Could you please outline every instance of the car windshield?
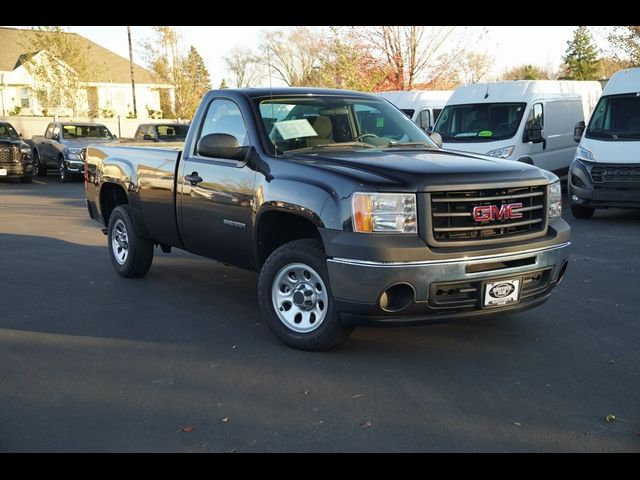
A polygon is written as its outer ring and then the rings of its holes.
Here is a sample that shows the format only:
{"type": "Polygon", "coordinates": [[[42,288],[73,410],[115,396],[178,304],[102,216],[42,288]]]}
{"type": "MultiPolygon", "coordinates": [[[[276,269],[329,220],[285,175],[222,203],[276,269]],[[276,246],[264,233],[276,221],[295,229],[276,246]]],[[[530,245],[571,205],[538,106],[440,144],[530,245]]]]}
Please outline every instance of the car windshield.
{"type": "Polygon", "coordinates": [[[0,137],[14,140],[19,139],[19,135],[11,125],[7,123],[0,123],[0,137]]]}
{"type": "Polygon", "coordinates": [[[499,140],[511,138],[516,134],[526,107],[526,103],[484,103],[480,104],[451,105],[446,106],[439,116],[434,130],[439,133],[444,141],[455,142],[473,142],[499,140]]]}
{"type": "Polygon", "coordinates": [[[189,126],[190,125],[163,125],[159,124],[156,128],[157,128],[158,138],[161,140],[169,140],[184,141],[186,138],[189,126]]]}
{"type": "Polygon", "coordinates": [[[376,99],[322,95],[315,96],[303,95],[256,100],[267,136],[278,153],[294,152],[299,153],[314,153],[319,150],[352,150],[397,148],[418,149],[438,149],[435,143],[403,113],[387,102],[376,99]]]}
{"type": "Polygon", "coordinates": [[[63,138],[67,139],[88,138],[99,138],[112,139],[113,136],[106,126],[100,125],[63,125],[63,138]]]}
{"type": "Polygon", "coordinates": [[[618,95],[602,97],[594,110],[585,137],[617,141],[640,139],[640,93],[618,95]]]}

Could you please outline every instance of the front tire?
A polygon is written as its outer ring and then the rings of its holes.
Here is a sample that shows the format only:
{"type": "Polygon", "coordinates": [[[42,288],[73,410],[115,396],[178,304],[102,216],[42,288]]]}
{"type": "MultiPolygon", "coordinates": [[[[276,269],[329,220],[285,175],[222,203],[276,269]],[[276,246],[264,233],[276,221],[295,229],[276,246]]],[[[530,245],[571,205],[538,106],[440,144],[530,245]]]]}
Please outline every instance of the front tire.
{"type": "Polygon", "coordinates": [[[334,310],[333,298],[326,265],[326,257],[319,240],[304,239],[289,242],[281,246],[272,253],[263,266],[260,274],[258,292],[261,312],[272,332],[285,344],[296,349],[311,351],[327,350],[346,338],[354,329],[341,323],[339,313],[334,310]]]}
{"type": "Polygon", "coordinates": [[[594,214],[596,208],[582,206],[578,205],[571,205],[571,210],[574,217],[578,219],[587,219],[591,218],[594,214]]]}
{"type": "Polygon", "coordinates": [[[110,216],[108,230],[108,246],[111,260],[114,267],[117,272],[124,277],[132,278],[144,276],[149,270],[151,266],[153,258],[153,243],[137,234],[128,205],[120,205],[114,209],[110,216]]]}
{"type": "Polygon", "coordinates": [[[46,166],[42,163],[42,159],[40,157],[38,150],[33,150],[33,175],[43,177],[47,175],[47,171],[46,166]]]}

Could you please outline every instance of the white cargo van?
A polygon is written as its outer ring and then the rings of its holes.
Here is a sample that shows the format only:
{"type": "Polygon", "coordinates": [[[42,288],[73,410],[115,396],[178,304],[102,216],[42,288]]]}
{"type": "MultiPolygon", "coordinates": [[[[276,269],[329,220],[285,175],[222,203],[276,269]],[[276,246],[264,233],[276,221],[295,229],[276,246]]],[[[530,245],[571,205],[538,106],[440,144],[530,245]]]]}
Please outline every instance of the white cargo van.
{"type": "Polygon", "coordinates": [[[434,125],[439,115],[453,92],[452,90],[433,90],[429,91],[394,91],[380,92],[375,94],[386,99],[402,111],[424,130],[426,130],[434,125]]]}
{"type": "Polygon", "coordinates": [[[568,188],[573,216],[580,218],[591,218],[596,208],[619,207],[640,208],[640,67],[616,72],[607,83],[583,136],[584,124],[576,125],[575,140],[580,142],[570,169],[568,188]]]}
{"type": "Polygon", "coordinates": [[[442,137],[443,147],[447,149],[479,153],[501,158],[517,160],[532,164],[562,176],[566,174],[575,153],[574,130],[575,124],[588,118],[602,91],[600,83],[596,81],[521,80],[464,85],[455,90],[433,129],[442,137]]]}

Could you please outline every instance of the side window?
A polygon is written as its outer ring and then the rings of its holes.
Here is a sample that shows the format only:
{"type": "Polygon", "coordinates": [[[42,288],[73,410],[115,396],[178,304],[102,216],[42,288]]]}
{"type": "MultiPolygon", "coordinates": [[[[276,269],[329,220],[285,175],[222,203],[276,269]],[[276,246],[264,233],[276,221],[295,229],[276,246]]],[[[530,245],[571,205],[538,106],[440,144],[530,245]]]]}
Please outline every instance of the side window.
{"type": "Polygon", "coordinates": [[[136,131],[135,138],[137,140],[143,140],[144,130],[142,127],[143,126],[139,126],[136,131]]]}
{"type": "Polygon", "coordinates": [[[436,122],[439,117],[439,116],[442,111],[442,109],[433,109],[433,124],[435,125],[436,122]]]}
{"type": "Polygon", "coordinates": [[[238,146],[250,146],[247,133],[247,129],[239,108],[233,101],[222,99],[215,99],[210,103],[201,129],[199,138],[212,133],[223,133],[233,135],[238,141],[238,146]]]}
{"type": "Polygon", "coordinates": [[[53,129],[53,133],[52,136],[58,136],[59,138],[60,132],[60,127],[57,125],[55,125],[53,129]]]}
{"type": "Polygon", "coordinates": [[[53,134],[53,132],[54,124],[49,124],[45,133],[45,138],[49,139],[52,138],[53,134]]]}
{"type": "Polygon", "coordinates": [[[419,113],[418,121],[418,125],[424,130],[425,130],[431,125],[430,118],[430,113],[427,109],[423,110],[419,113]]]}
{"type": "Polygon", "coordinates": [[[146,129],[145,134],[147,134],[152,137],[151,138],[151,139],[155,139],[156,137],[156,133],[155,126],[153,125],[149,125],[146,129]]]}

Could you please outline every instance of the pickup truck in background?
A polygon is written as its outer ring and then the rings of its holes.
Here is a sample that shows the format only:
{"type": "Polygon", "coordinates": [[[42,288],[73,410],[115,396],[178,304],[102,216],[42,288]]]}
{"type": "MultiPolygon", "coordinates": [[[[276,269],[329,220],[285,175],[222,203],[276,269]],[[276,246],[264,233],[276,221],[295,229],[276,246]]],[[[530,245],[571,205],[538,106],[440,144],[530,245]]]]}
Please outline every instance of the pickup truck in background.
{"type": "Polygon", "coordinates": [[[561,191],[558,176],[528,164],[440,149],[429,136],[393,105],[372,95],[347,91],[300,88],[213,90],[204,97],[193,120],[182,151],[171,149],[90,145],[86,153],[87,173],[85,185],[89,215],[103,225],[113,267],[123,277],[141,277],[151,268],[155,244],[167,253],[174,247],[259,272],[258,295],[259,307],[273,333],[288,346],[306,350],[324,350],[340,342],[358,325],[402,325],[438,322],[526,310],[544,303],[566,272],[571,229],[561,217],[561,191]]]}
{"type": "Polygon", "coordinates": [[[44,136],[32,136],[32,150],[34,161],[34,175],[45,176],[48,169],[58,169],[61,182],[68,182],[73,175],[82,175],[84,170],[84,162],[80,152],[89,144],[110,143],[117,143],[117,139],[105,125],[94,123],[81,123],[53,122],[48,125],[44,136]]]}
{"type": "Polygon", "coordinates": [[[172,123],[168,124],[162,123],[160,124],[142,124],[138,126],[134,138],[134,142],[184,142],[188,133],[189,125],[187,124],[172,123]]]}
{"type": "Polygon", "coordinates": [[[8,177],[18,177],[22,183],[31,183],[32,179],[32,171],[33,167],[30,147],[22,141],[21,137],[11,124],[7,122],[0,122],[0,179],[8,177]]]}

